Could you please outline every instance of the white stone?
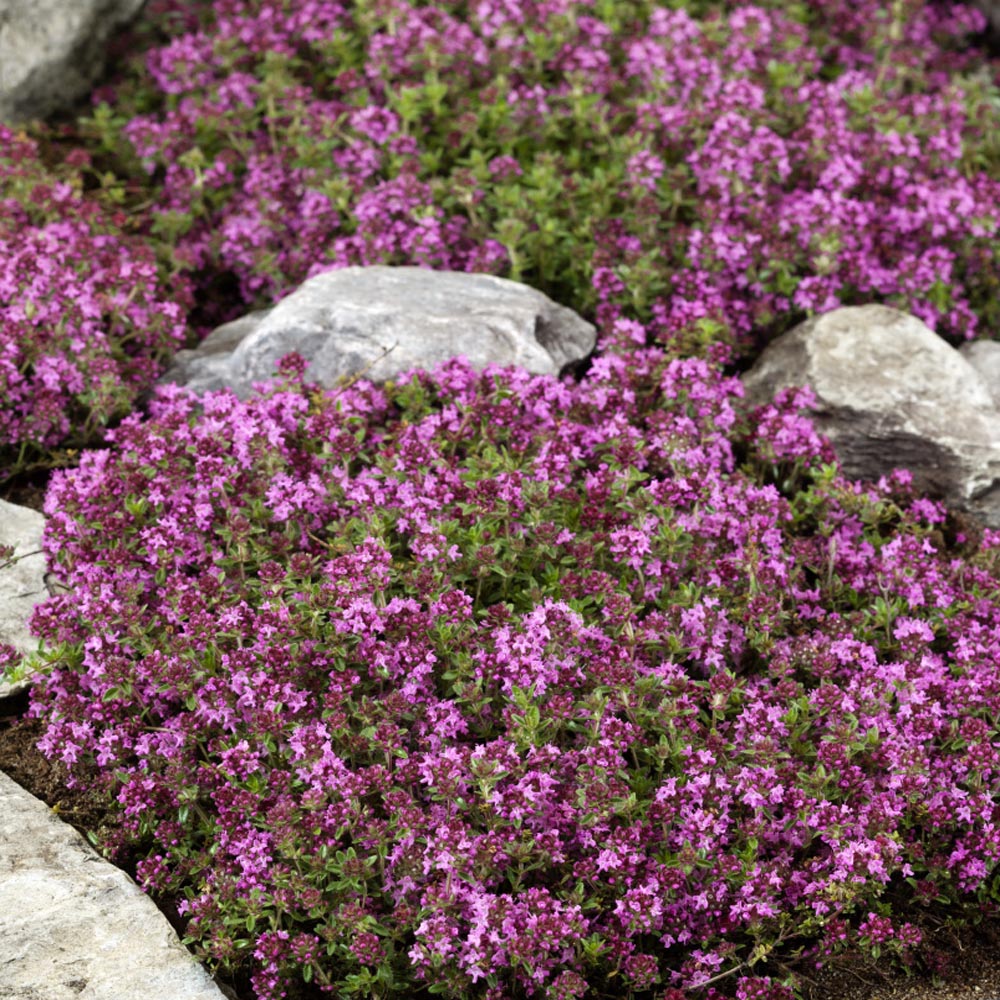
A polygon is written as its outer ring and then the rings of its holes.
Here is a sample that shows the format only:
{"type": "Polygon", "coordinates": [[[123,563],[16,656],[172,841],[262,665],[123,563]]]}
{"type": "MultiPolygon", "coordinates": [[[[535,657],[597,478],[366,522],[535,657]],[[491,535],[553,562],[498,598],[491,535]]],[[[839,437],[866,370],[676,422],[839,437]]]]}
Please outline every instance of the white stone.
{"type": "Polygon", "coordinates": [[[45,118],[87,94],[104,65],[107,43],[112,34],[134,17],[143,6],[144,0],[0,0],[0,120],[13,124],[45,118]]]}
{"type": "MultiPolygon", "coordinates": [[[[44,578],[46,566],[45,559],[41,552],[41,538],[45,521],[44,515],[36,511],[0,500],[0,546],[14,546],[14,561],[4,565],[8,561],[0,556],[0,644],[10,644],[23,654],[36,650],[39,642],[30,635],[27,625],[34,606],[48,596],[44,578]]],[[[0,698],[16,693],[24,684],[15,686],[0,680],[0,698]]]]}
{"type": "Polygon", "coordinates": [[[811,385],[818,403],[811,417],[817,429],[829,437],[845,474],[852,478],[873,481],[898,467],[910,470],[917,488],[957,509],[973,515],[992,528],[1000,527],[1000,415],[985,381],[969,361],[915,317],[881,305],[842,308],[804,322],[769,345],[743,379],[747,406],[769,402],[780,388],[811,385]]]}
{"type": "Polygon", "coordinates": [[[522,367],[535,374],[559,374],[567,367],[584,359],[595,347],[596,329],[572,311],[526,285],[489,275],[430,270],[416,267],[346,267],[316,275],[269,310],[253,313],[216,329],[196,349],[182,351],[161,381],[177,383],[198,392],[228,387],[245,399],[254,383],[274,378],[276,362],[287,353],[295,351],[310,361],[306,379],[331,389],[343,378],[361,375],[379,383],[416,368],[428,370],[451,358],[464,355],[477,370],[491,362],[522,367]]]}
{"type": "Polygon", "coordinates": [[[100,857],[74,829],[57,818],[50,809],[0,771],[0,1000],[223,1000],[223,995],[204,969],[182,945],[167,920],[151,900],[122,871],[100,857]]]}
{"type": "Polygon", "coordinates": [[[976,340],[964,344],[959,348],[959,352],[977,371],[989,390],[994,406],[1000,408],[1000,343],[992,340],[976,340]]]}

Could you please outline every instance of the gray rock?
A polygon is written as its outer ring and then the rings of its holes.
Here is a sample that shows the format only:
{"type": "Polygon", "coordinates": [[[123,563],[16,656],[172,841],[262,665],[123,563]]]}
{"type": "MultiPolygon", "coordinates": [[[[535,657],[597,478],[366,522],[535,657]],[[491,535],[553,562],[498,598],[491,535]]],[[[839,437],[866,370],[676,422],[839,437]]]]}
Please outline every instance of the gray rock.
{"type": "Polygon", "coordinates": [[[4,774],[0,772],[0,1000],[219,1000],[224,996],[206,972],[184,948],[168,922],[152,901],[120,870],[99,857],[75,830],[4,774]]]}
{"type": "Polygon", "coordinates": [[[146,0],[0,0],[0,121],[14,124],[47,117],[56,111],[69,106],[89,91],[103,68],[108,39],[139,12],[146,0]]]}
{"type": "Polygon", "coordinates": [[[447,359],[463,355],[479,370],[490,362],[520,366],[535,374],[557,374],[587,356],[595,347],[596,329],[573,312],[526,285],[488,275],[430,270],[416,267],[346,267],[315,276],[269,310],[249,314],[212,332],[197,348],[180,352],[174,364],[160,381],[181,384],[199,392],[228,387],[245,399],[253,383],[274,377],[276,361],[293,350],[311,362],[306,377],[330,389],[342,378],[361,375],[374,381],[385,381],[414,368],[430,369],[447,359]]]}
{"type": "Polygon", "coordinates": [[[994,37],[1000,37],[1000,0],[973,0],[973,4],[986,15],[990,25],[990,29],[994,37]]]}
{"type": "Polygon", "coordinates": [[[818,403],[812,415],[816,429],[829,436],[845,475],[874,481],[897,466],[911,470],[916,487],[994,528],[1000,527],[1000,414],[982,377],[966,359],[915,317],[881,305],[839,309],[807,321],[770,344],[743,380],[748,406],[766,403],[783,387],[811,385],[818,403]]]}
{"type": "MultiPolygon", "coordinates": [[[[10,644],[23,654],[34,651],[39,643],[29,633],[27,624],[34,606],[48,596],[45,581],[46,562],[41,552],[41,538],[46,518],[39,512],[0,500],[0,546],[14,546],[14,561],[5,566],[7,560],[0,556],[0,644],[10,644]]],[[[0,698],[16,693],[24,684],[15,686],[0,680],[0,698]]]]}
{"type": "Polygon", "coordinates": [[[990,393],[994,406],[1000,409],[1000,343],[989,340],[976,340],[964,344],[959,348],[959,352],[976,370],[986,385],[990,393]]]}

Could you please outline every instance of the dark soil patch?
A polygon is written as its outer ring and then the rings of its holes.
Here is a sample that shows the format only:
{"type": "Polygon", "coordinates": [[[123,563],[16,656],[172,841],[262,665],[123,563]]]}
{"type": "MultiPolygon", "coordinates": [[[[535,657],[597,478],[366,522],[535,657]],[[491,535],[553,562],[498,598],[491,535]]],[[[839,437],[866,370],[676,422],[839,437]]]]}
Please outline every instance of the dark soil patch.
{"type": "Polygon", "coordinates": [[[81,774],[76,788],[66,788],[68,773],[62,762],[49,760],[37,749],[36,744],[42,733],[42,722],[9,714],[9,699],[0,703],[0,767],[11,778],[33,795],[46,803],[65,821],[72,825],[85,835],[89,831],[98,831],[106,825],[108,815],[107,802],[81,774]]]}
{"type": "Polygon", "coordinates": [[[30,508],[39,512],[43,511],[43,504],[48,481],[48,473],[38,473],[28,476],[17,477],[0,485],[0,498],[10,503],[30,508]]]}
{"type": "Polygon", "coordinates": [[[903,971],[891,970],[884,961],[865,960],[855,955],[840,956],[805,985],[803,993],[806,1000],[1000,1000],[1000,918],[993,917],[976,927],[955,930],[943,925],[929,935],[931,961],[939,968],[936,976],[927,971],[908,975],[903,971]]]}

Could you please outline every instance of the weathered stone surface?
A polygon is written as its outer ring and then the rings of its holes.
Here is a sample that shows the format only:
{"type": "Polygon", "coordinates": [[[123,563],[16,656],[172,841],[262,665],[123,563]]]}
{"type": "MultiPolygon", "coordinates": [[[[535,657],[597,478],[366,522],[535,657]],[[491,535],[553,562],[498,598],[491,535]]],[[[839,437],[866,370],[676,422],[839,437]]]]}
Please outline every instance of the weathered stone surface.
{"type": "MultiPolygon", "coordinates": [[[[7,560],[0,555],[0,644],[9,644],[24,654],[37,648],[37,640],[30,636],[27,626],[33,607],[49,595],[45,583],[45,559],[40,550],[45,517],[36,511],[0,500],[0,546],[14,546],[14,561],[5,566],[7,560]]],[[[13,686],[0,680],[0,698],[13,694],[23,685],[13,686]]]]}
{"type": "Polygon", "coordinates": [[[347,267],[315,276],[269,310],[250,314],[215,330],[195,350],[183,351],[161,381],[179,383],[199,392],[228,387],[245,399],[253,383],[274,377],[276,361],[293,350],[310,361],[307,379],[332,388],[340,378],[359,375],[382,382],[413,368],[430,369],[450,358],[463,355],[479,370],[490,362],[520,366],[536,374],[555,374],[586,357],[595,345],[596,330],[579,316],[528,286],[493,276],[407,267],[347,267]]]}
{"type": "Polygon", "coordinates": [[[11,124],[44,118],[69,105],[87,93],[103,68],[108,38],[138,13],[146,0],[0,0],[0,120],[11,124]]]}
{"type": "Polygon", "coordinates": [[[155,904],[122,872],[96,854],[76,831],[56,817],[45,805],[0,772],[0,1000],[223,1000],[223,994],[183,946],[155,904]]]}
{"type": "Polygon", "coordinates": [[[959,354],[974,367],[989,390],[994,406],[1000,409],[1000,343],[990,340],[977,340],[963,344],[959,349],[959,354]]]}
{"type": "Polygon", "coordinates": [[[801,324],[769,346],[743,380],[749,406],[768,402],[781,387],[811,385],[818,403],[812,416],[817,429],[829,436],[845,473],[853,478],[876,480],[896,467],[909,468],[919,489],[993,527],[1000,527],[1000,417],[984,379],[966,359],[919,320],[889,307],[875,305],[839,309],[801,324]]]}

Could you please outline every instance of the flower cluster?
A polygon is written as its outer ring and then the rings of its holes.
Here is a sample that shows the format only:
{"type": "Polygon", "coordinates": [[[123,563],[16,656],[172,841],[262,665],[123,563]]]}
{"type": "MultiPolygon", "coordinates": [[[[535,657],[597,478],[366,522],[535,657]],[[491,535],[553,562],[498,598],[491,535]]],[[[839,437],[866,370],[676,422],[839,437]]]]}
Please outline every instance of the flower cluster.
{"type": "Polygon", "coordinates": [[[85,454],[78,469],[54,475],[44,547],[67,592],[39,607],[32,625],[46,643],[31,709],[45,724],[42,748],[71,767],[95,768],[122,811],[115,847],[139,852],[142,884],[180,900],[189,938],[214,966],[249,971],[262,1000],[309,982],[333,995],[431,987],[447,996],[583,996],[586,990],[717,997],[727,981],[740,996],[778,1000],[790,994],[775,969],[797,951],[816,963],[852,942],[906,953],[920,945],[919,917],[933,902],[989,901],[1000,851],[997,817],[1000,605],[990,540],[971,562],[952,560],[935,541],[942,510],[909,494],[905,475],[866,489],[838,478],[785,397],[766,413],[744,414],[738,384],[706,362],[651,349],[601,358],[579,385],[497,368],[478,373],[459,360],[380,389],[365,382],[325,394],[302,382],[301,363],[285,363],[281,384],[254,400],[161,389],[149,419],[127,418],[113,433],[113,449],[85,454]],[[771,479],[775,457],[795,456],[798,479],[783,492],[771,479]]]}
{"type": "Polygon", "coordinates": [[[77,149],[59,174],[49,173],[42,164],[37,143],[0,125],[0,452],[6,460],[0,478],[43,460],[57,447],[93,443],[101,428],[132,410],[138,396],[161,370],[162,362],[185,340],[185,283],[165,287],[153,252],[144,239],[123,234],[124,216],[112,214],[82,192],[81,170],[89,165],[89,155],[77,149]]]}
{"type": "Polygon", "coordinates": [[[533,0],[345,3],[338,0],[152,0],[155,28],[92,113],[58,140],[0,129],[0,448],[20,448],[13,466],[103,432],[106,447],[51,478],[45,552],[64,589],[33,616],[44,651],[17,669],[37,672],[31,711],[43,724],[42,750],[106,792],[119,821],[106,846],[137,860],[142,885],[177,902],[191,945],[216,969],[252,980],[257,998],[438,993],[457,998],[637,996],[789,1000],[792,968],[816,967],[847,947],[913,962],[942,906],[951,920],[995,909],[998,893],[1000,533],[956,551],[949,516],[896,473],[873,485],[842,480],[829,447],[802,415],[809,394],[791,391],[751,414],[728,370],[809,312],[880,300],[915,313],[957,342],[1000,325],[998,95],[964,40],[984,23],[974,8],[944,2],[533,0]],[[600,354],[579,383],[456,362],[379,387],[363,381],[326,392],[308,384],[302,358],[284,358],[276,386],[248,400],[160,388],[143,414],[126,415],[185,333],[274,299],[325,268],[375,263],[486,271],[524,280],[598,321],[600,354]]]}
{"type": "Polygon", "coordinates": [[[600,313],[607,347],[632,344],[635,319],[650,323],[649,337],[688,352],[720,338],[751,347],[810,313],[876,300],[910,311],[956,341],[998,328],[996,255],[1000,180],[996,87],[979,74],[965,40],[985,23],[974,7],[906,0],[884,5],[828,0],[807,5],[778,2],[667,5],[644,0],[607,4],[570,0],[419,4],[390,0],[361,8],[331,0],[226,0],[177,17],[170,43],[155,45],[115,88],[116,112],[104,115],[101,142],[143,162],[152,177],[154,231],[172,240],[208,290],[225,277],[238,283],[242,300],[220,303],[223,313],[265,304],[316,271],[350,264],[402,263],[499,273],[531,284],[586,313],[600,313]]]}
{"type": "Polygon", "coordinates": [[[600,6],[580,0],[422,4],[391,0],[360,10],[334,0],[231,0],[204,6],[161,0],[149,6],[153,30],[91,117],[69,128],[67,142],[43,154],[32,140],[3,131],[0,158],[3,339],[0,438],[20,468],[60,447],[78,447],[131,407],[191,326],[200,333],[255,306],[266,306],[317,271],[352,264],[403,264],[494,273],[523,280],[600,322],[604,351],[660,342],[678,353],[724,357],[723,344],[748,352],[806,315],[840,305],[880,300],[912,312],[957,341],[1000,325],[995,257],[1000,181],[996,87],[980,74],[962,40],[983,24],[974,8],[900,0],[885,12],[838,0],[809,5],[693,3],[678,11],[647,0],[600,6]],[[114,210],[96,188],[129,192],[128,214],[114,210]]]}

